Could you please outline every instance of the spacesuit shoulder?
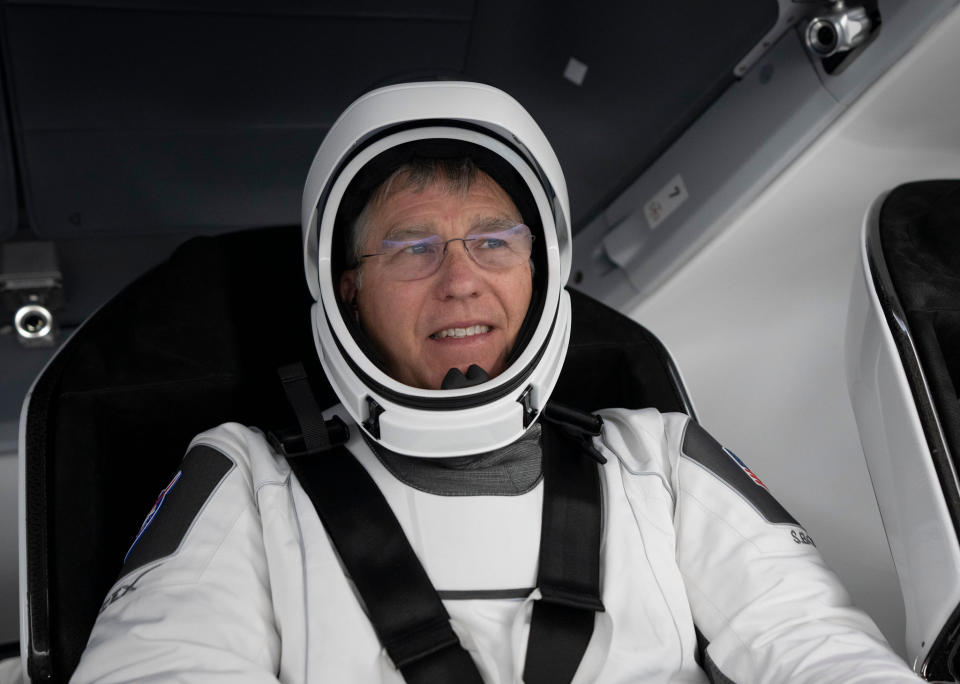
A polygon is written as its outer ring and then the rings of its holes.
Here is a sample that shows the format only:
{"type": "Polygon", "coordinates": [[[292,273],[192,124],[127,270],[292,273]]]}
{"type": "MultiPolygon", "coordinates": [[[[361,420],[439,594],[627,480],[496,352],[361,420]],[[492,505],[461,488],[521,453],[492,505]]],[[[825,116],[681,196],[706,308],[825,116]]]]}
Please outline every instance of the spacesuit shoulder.
{"type": "Polygon", "coordinates": [[[280,647],[276,630],[257,489],[272,478],[284,476],[262,433],[232,423],[205,431],[192,440],[176,474],[160,493],[131,546],[118,579],[106,597],[73,681],[157,681],[188,673],[194,682],[226,675],[236,682],[270,681],[277,669],[280,647]],[[175,662],[168,657],[174,651],[178,654],[175,662]]]}
{"type": "Polygon", "coordinates": [[[694,421],[683,413],[663,413],[654,408],[635,409],[609,408],[597,412],[604,420],[603,432],[600,439],[604,447],[616,457],[622,470],[631,475],[658,475],[673,497],[678,487],[677,471],[682,453],[681,447],[688,425],[694,421]]]}
{"type": "Polygon", "coordinates": [[[255,427],[246,426],[233,422],[228,422],[203,432],[194,437],[187,450],[188,455],[196,447],[205,447],[213,449],[222,454],[234,464],[254,492],[265,484],[286,481],[290,475],[290,467],[284,458],[275,452],[262,431],[255,427]]]}

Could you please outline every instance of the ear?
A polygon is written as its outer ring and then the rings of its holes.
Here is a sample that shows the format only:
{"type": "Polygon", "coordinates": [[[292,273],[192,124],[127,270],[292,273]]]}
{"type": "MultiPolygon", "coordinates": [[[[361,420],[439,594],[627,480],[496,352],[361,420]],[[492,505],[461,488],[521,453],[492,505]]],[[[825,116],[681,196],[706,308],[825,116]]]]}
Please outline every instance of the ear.
{"type": "Polygon", "coordinates": [[[340,278],[339,288],[339,292],[341,299],[345,304],[355,306],[355,300],[358,290],[358,276],[357,269],[351,269],[343,272],[340,278]]]}

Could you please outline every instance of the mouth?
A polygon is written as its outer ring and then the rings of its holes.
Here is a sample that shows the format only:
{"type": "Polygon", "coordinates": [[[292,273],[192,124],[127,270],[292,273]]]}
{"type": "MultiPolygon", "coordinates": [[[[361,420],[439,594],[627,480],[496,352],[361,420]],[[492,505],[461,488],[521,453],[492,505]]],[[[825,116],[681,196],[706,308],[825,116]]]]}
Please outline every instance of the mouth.
{"type": "Polygon", "coordinates": [[[466,327],[453,327],[440,330],[428,336],[432,339],[438,340],[448,338],[461,339],[483,334],[487,333],[491,330],[490,326],[482,325],[474,325],[466,327]]]}

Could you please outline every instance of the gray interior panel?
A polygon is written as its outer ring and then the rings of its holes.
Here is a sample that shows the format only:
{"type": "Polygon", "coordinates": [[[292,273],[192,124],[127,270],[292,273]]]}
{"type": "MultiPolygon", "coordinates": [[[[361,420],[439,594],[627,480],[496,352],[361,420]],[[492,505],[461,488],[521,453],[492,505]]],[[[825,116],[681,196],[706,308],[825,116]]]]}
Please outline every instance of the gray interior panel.
{"type": "Polygon", "coordinates": [[[498,0],[390,4],[385,2],[262,3],[246,2],[15,2],[2,5],[15,130],[21,151],[26,208],[35,234],[50,239],[86,234],[146,234],[174,231],[215,232],[295,220],[306,166],[328,126],[351,100],[371,87],[404,80],[445,77],[481,80],[505,89],[531,110],[556,146],[572,192],[575,230],[598,212],[656,158],[733,80],[733,69],[778,20],[776,0],[670,4],[622,3],[598,7],[540,1],[519,4],[498,0]]]}
{"type": "Polygon", "coordinates": [[[303,179],[317,145],[337,114],[356,96],[377,84],[425,73],[449,73],[462,67],[469,36],[469,22],[445,9],[432,16],[414,13],[324,15],[121,10],[97,7],[17,6],[7,8],[7,32],[23,149],[28,210],[35,233],[47,239],[91,233],[151,233],[182,230],[221,231],[241,227],[296,222],[303,179]],[[373,53],[389,56],[389,62],[370,58],[373,53]]]}
{"type": "Polygon", "coordinates": [[[921,3],[904,0],[886,0],[879,5],[886,19],[876,37],[839,75],[826,74],[818,60],[812,60],[797,31],[787,32],[743,78],[728,89],[677,141],[580,233],[575,241],[573,281],[578,288],[613,305],[628,308],[648,295],[709,240],[818,136],[861,93],[913,45],[917,37],[955,4],[955,0],[921,3]],[[689,193],[688,199],[658,225],[652,225],[645,213],[648,203],[679,174],[689,193]]]}
{"type": "Polygon", "coordinates": [[[490,81],[518,97],[545,130],[560,159],[570,191],[574,225],[581,227],[662,153],[719,94],[733,82],[733,67],[777,20],[777,2],[757,0],[728,3],[566,3],[547,10],[539,3],[480,2],[468,70],[482,80],[490,81]],[[588,67],[580,86],[563,76],[571,57],[588,67]]]}
{"type": "Polygon", "coordinates": [[[17,511],[17,456],[16,445],[17,423],[2,421],[0,425],[0,549],[4,549],[0,556],[0,607],[5,607],[0,612],[0,645],[19,641],[18,580],[18,554],[14,551],[18,548],[17,511]]]}
{"type": "Polygon", "coordinates": [[[624,192],[574,242],[574,280],[579,288],[622,307],[653,289],[690,252],[710,237],[709,231],[717,227],[719,218],[764,186],[823,129],[839,107],[823,89],[796,34],[788,32],[752,70],[721,97],[680,140],[624,192]],[[678,175],[682,178],[690,197],[663,221],[652,228],[644,209],[648,202],[678,175]]]}
{"type": "Polygon", "coordinates": [[[29,132],[24,135],[25,156],[43,172],[33,175],[32,195],[45,200],[33,203],[32,216],[39,235],[47,240],[97,234],[124,235],[178,233],[206,234],[262,226],[298,223],[303,179],[325,129],[304,127],[273,130],[248,128],[196,130],[91,131],[81,137],[70,131],[29,132]],[[65,152],[90,164],[87,170],[61,163],[65,152]]]}
{"type": "MultiPolygon", "coordinates": [[[[0,240],[7,238],[15,232],[17,224],[17,205],[15,171],[11,133],[7,116],[8,104],[6,100],[4,88],[0,88],[0,240]]],[[[4,76],[0,72],[0,84],[4,76]]]]}

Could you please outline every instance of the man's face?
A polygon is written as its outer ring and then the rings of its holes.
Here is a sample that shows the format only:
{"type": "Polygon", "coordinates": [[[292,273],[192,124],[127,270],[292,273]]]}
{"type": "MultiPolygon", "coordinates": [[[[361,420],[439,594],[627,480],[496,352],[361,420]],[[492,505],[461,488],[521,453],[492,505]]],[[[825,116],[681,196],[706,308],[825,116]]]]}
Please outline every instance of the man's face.
{"type": "MultiPolygon", "coordinates": [[[[528,261],[504,270],[486,270],[478,265],[459,242],[450,242],[437,272],[427,277],[408,281],[392,278],[383,256],[364,259],[359,289],[357,285],[358,268],[344,273],[340,283],[340,295],[347,304],[355,301],[360,323],[388,365],[390,375],[402,383],[422,388],[439,389],[446,373],[453,367],[465,373],[471,364],[479,365],[493,378],[506,368],[506,357],[514,345],[532,296],[532,274],[528,261]],[[463,337],[453,335],[455,328],[474,333],[463,337]]],[[[488,176],[480,171],[467,193],[452,193],[435,183],[422,190],[402,189],[387,196],[369,216],[369,228],[362,254],[380,253],[383,239],[406,239],[410,235],[433,233],[445,240],[488,230],[492,222],[521,223],[521,216],[509,196],[488,176]]]]}

